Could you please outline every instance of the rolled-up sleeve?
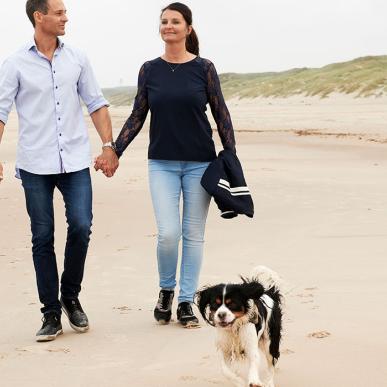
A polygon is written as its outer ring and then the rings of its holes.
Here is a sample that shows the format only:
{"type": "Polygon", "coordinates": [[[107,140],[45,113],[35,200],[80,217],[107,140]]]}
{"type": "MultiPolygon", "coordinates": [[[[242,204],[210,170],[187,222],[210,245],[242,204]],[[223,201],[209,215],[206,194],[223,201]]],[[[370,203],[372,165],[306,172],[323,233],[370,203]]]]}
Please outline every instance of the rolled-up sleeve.
{"type": "Polygon", "coordinates": [[[2,121],[5,125],[6,123],[14,101],[18,91],[19,86],[19,82],[17,74],[17,70],[13,64],[8,60],[3,63],[0,69],[0,121],[2,121]]]}
{"type": "Polygon", "coordinates": [[[78,83],[78,92],[86,106],[90,115],[97,110],[104,106],[109,106],[108,101],[104,97],[100,88],[96,80],[91,66],[88,58],[84,55],[81,62],[82,66],[81,72],[78,83]]]}

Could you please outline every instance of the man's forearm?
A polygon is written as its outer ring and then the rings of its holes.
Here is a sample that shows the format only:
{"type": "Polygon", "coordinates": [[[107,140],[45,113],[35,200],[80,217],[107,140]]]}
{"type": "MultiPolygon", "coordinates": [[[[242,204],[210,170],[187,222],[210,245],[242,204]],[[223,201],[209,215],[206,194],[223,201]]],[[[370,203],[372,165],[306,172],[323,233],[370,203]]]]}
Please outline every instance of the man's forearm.
{"type": "Polygon", "coordinates": [[[5,125],[1,120],[0,122],[0,144],[1,142],[2,136],[4,131],[4,127],[5,125]]]}
{"type": "Polygon", "coordinates": [[[94,125],[103,143],[109,142],[113,140],[111,119],[109,112],[106,106],[104,106],[94,112],[90,115],[94,125]]]}
{"type": "MultiPolygon", "coordinates": [[[[3,136],[4,126],[5,126],[3,122],[1,120],[0,123],[0,143],[1,145],[2,134],[3,136]]],[[[0,156],[0,183],[3,179],[3,166],[1,162],[1,154],[0,156]]]]}

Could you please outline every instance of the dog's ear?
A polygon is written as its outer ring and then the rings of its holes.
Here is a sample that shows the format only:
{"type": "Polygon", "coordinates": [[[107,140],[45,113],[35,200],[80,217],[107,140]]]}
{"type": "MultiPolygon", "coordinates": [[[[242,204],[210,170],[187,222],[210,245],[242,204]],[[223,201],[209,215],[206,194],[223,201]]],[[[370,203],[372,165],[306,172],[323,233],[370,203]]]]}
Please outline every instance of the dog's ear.
{"type": "Polygon", "coordinates": [[[264,294],[264,287],[259,283],[255,281],[250,281],[252,282],[245,282],[241,284],[241,288],[242,294],[244,294],[247,299],[257,300],[258,299],[264,294]]]}
{"type": "Polygon", "coordinates": [[[210,297],[212,288],[206,287],[208,288],[203,288],[196,292],[195,296],[197,305],[200,312],[205,321],[211,324],[211,322],[208,317],[207,314],[207,307],[209,306],[210,302],[210,297]]]}

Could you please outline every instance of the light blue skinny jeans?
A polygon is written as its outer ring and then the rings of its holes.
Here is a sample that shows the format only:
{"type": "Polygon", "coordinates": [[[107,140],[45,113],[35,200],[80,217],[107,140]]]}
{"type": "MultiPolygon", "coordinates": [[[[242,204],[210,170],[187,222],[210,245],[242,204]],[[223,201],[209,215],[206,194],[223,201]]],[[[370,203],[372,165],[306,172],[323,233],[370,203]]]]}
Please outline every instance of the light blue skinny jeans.
{"type": "Polygon", "coordinates": [[[178,302],[193,302],[194,295],[197,289],[203,254],[203,250],[205,226],[209,205],[211,199],[200,183],[201,178],[210,162],[159,160],[152,159],[148,161],[150,190],[158,229],[157,256],[159,276],[159,284],[161,289],[172,290],[176,288],[176,275],[178,259],[179,243],[182,236],[182,256],[181,260],[178,302]],[[181,192],[183,208],[181,222],[180,207],[180,202],[181,192]]]}

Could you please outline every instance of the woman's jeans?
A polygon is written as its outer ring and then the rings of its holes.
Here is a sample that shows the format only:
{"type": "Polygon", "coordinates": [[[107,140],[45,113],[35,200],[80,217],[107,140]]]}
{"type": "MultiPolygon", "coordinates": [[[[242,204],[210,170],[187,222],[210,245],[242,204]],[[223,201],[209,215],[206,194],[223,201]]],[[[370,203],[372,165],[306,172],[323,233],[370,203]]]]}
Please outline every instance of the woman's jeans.
{"type": "Polygon", "coordinates": [[[180,273],[180,290],[178,302],[193,302],[193,298],[197,289],[203,253],[205,224],[210,201],[210,197],[200,184],[200,180],[209,163],[205,162],[161,160],[150,159],[149,164],[149,183],[158,230],[157,258],[160,281],[160,288],[168,290],[174,289],[176,285],[176,274],[178,258],[178,248],[181,235],[183,240],[180,273]],[[181,192],[183,198],[182,225],[180,221],[180,200],[181,192]]]}
{"type": "Polygon", "coordinates": [[[59,285],[56,257],[54,249],[54,221],[53,194],[56,186],[61,192],[65,205],[68,227],[67,240],[64,255],[64,269],[61,279],[61,293],[64,298],[71,299],[77,298],[80,291],[83,277],[85,260],[91,233],[92,211],[92,189],[89,168],[77,172],[48,175],[39,175],[20,170],[21,179],[25,194],[27,210],[31,220],[32,242],[32,251],[40,302],[44,305],[41,313],[54,312],[61,313],[61,306],[58,299],[59,285]]]}

